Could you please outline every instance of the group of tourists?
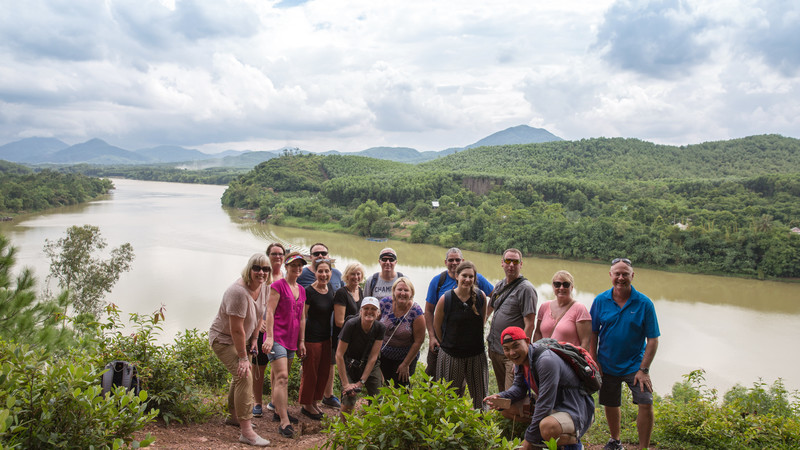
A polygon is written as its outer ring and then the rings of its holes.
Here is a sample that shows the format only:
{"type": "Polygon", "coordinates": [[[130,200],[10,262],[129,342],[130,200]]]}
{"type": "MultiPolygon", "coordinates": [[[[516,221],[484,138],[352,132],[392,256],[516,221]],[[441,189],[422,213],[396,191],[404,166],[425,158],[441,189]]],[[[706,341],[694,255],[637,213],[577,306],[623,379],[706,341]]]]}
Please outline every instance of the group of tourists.
{"type": "Polygon", "coordinates": [[[456,247],[446,251],[444,269],[429,282],[424,309],[414,301],[416,291],[411,280],[396,270],[398,255],[391,247],[379,251],[380,271],[368,276],[360,263],[349,263],[343,273],[335,268],[327,246],[319,242],[310,247],[310,261],[276,243],[250,258],[239,279],[226,291],[208,337],[214,351],[233,376],[228,398],[229,424],[241,427],[240,442],[257,446],[270,444],[253,431],[252,417],[262,417],[264,408],[271,410],[281,436],[293,437],[298,419],[288,414],[288,378],[295,355],[303,361],[299,397],[300,413],[315,421],[325,417],[321,405],[339,408],[342,413],[352,412],[361,393],[376,396],[381,385],[391,383],[409,388],[427,334],[428,346],[426,373],[436,379],[449,381],[462,397],[468,390],[474,409],[494,409],[513,420],[528,422],[523,449],[539,445],[554,437],[561,449],[581,448],[580,438],[594,421],[594,402],[579,375],[549,343],[559,341],[580,350],[587,359],[596,361],[602,374],[599,401],[604,406],[611,436],[605,449],[620,450],[620,407],[622,382],[628,385],[639,408],[637,423],[641,448],[647,448],[653,426],[652,385],[648,372],[658,345],[659,328],[652,301],[632,287],[634,272],[630,259],[613,259],[610,272],[612,288],[596,297],[590,309],[575,300],[573,275],[560,269],[551,279],[555,299],[539,306],[536,287],[522,275],[522,252],[511,247],[502,253],[501,262],[505,277],[493,286],[456,247]],[[263,407],[264,373],[269,362],[272,401],[263,407]],[[489,396],[489,360],[500,392],[489,396]],[[341,400],[333,392],[334,373],[341,379],[341,400]]]}

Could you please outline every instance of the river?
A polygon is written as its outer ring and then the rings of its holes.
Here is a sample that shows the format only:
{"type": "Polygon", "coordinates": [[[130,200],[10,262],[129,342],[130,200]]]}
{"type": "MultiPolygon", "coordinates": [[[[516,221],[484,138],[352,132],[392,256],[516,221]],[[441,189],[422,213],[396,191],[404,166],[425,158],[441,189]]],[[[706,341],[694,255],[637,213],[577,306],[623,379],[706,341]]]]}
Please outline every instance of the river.
{"type": "MultiPolygon", "coordinates": [[[[416,301],[423,304],[428,282],[442,270],[445,248],[394,241],[372,242],[355,236],[258,224],[240,217],[242,212],[222,208],[219,200],[226,187],[114,179],[116,188],[107,198],[83,204],[20,217],[13,222],[0,222],[0,230],[18,250],[16,271],[23,266],[31,267],[41,281],[46,277],[49,263],[42,250],[46,239],[58,240],[69,226],[88,224],[98,226],[111,248],[129,241],[136,252],[132,271],[124,273],[107,299],[121,307],[123,313],[151,313],[164,304],[167,312],[163,336],[167,341],[185,328],[207,329],[216,312],[225,289],[233,282],[252,253],[263,252],[270,241],[278,240],[306,248],[316,242],[326,242],[340,269],[353,260],[364,264],[369,274],[378,270],[377,254],[383,246],[392,246],[399,255],[397,269],[411,278],[417,290],[416,301]]],[[[769,383],[781,376],[788,389],[800,389],[800,377],[793,375],[800,367],[799,359],[790,357],[792,343],[800,342],[800,284],[662,272],[636,268],[634,286],[654,300],[662,336],[651,374],[657,393],[669,394],[672,384],[693,369],[706,369],[706,382],[722,392],[737,383],[749,386],[760,378],[769,383]]],[[[536,285],[541,301],[553,299],[550,277],[559,269],[569,270],[576,279],[576,299],[589,307],[595,295],[611,287],[607,265],[551,259],[525,258],[521,272],[536,285]]],[[[495,282],[503,276],[499,256],[474,252],[464,253],[490,281],[495,282]]]]}

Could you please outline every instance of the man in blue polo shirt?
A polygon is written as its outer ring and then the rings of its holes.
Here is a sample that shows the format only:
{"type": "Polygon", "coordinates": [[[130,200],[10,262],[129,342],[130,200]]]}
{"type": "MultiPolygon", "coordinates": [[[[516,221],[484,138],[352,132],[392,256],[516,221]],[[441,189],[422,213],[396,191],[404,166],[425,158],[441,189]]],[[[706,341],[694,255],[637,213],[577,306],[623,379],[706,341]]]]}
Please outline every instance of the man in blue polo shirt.
{"type": "MultiPolygon", "coordinates": [[[[436,305],[438,301],[444,293],[456,287],[456,270],[458,266],[463,260],[463,256],[462,251],[458,248],[453,247],[448,250],[444,262],[447,270],[433,277],[429,284],[426,298],[426,302],[424,315],[429,338],[429,351],[428,351],[426,372],[431,378],[435,376],[439,347],[439,343],[435,336],[434,329],[434,313],[436,305]]],[[[477,274],[477,286],[481,290],[489,297],[494,287],[482,274],[477,274]]]]}
{"type": "Polygon", "coordinates": [[[621,386],[624,381],[632,391],[633,400],[638,406],[637,425],[640,449],[649,447],[654,420],[652,393],[652,384],[649,371],[657,350],[660,333],[653,303],[647,296],[635,290],[631,284],[634,274],[631,261],[626,258],[617,258],[612,261],[610,273],[613,288],[600,294],[595,298],[591,308],[592,332],[590,351],[602,370],[603,380],[598,401],[604,406],[611,437],[604,450],[625,450],[620,441],[621,401],[621,386]]]}

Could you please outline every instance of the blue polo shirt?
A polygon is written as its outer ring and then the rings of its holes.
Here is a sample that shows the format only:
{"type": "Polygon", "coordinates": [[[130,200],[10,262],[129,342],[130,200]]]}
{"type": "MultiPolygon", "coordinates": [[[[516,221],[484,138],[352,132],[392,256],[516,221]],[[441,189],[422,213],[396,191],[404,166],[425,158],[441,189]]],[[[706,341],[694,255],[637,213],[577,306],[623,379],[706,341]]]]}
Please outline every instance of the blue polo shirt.
{"type": "Polygon", "coordinates": [[[592,332],[598,335],[597,361],[604,372],[616,376],[623,376],[636,372],[640,367],[646,347],[646,339],[651,339],[659,337],[660,333],[654,306],[650,299],[637,291],[631,286],[631,294],[623,308],[619,307],[612,297],[613,288],[600,294],[595,298],[590,311],[592,319],[592,332]]]}
{"type": "MultiPolygon", "coordinates": [[[[437,289],[440,275],[439,273],[432,279],[429,285],[426,298],[426,302],[431,304],[436,305],[441,295],[457,286],[457,282],[454,278],[450,277],[448,272],[445,272],[445,279],[441,288],[437,289]]],[[[480,274],[477,274],[477,284],[479,289],[485,293],[487,297],[489,297],[494,287],[485,277],[480,274]]]]}

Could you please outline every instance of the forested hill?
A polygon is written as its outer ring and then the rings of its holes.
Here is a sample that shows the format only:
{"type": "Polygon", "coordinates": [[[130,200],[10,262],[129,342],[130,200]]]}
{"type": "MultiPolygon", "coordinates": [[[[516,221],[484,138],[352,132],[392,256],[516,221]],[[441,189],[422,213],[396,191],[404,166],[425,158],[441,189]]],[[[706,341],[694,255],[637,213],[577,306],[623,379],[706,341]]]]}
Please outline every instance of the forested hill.
{"type": "Polygon", "coordinates": [[[23,166],[5,161],[0,160],[0,212],[7,213],[12,213],[37,211],[53,207],[76,204],[90,200],[102,194],[108,193],[113,186],[110,180],[94,178],[79,174],[66,174],[46,170],[36,173],[23,166]]]}
{"type": "Polygon", "coordinates": [[[800,156],[798,140],[770,135],[681,147],[662,146],[631,139],[593,139],[579,141],[479,148],[463,151],[426,164],[413,165],[352,156],[286,155],[266,162],[231,182],[222,199],[224,205],[258,210],[258,218],[279,224],[325,227],[370,236],[395,238],[497,253],[513,245],[528,255],[607,261],[625,255],[640,265],[696,272],[735,274],[758,277],[800,278],[800,235],[790,230],[800,226],[800,156]]]}
{"type": "Polygon", "coordinates": [[[591,179],[652,180],[659,179],[744,177],[758,175],[800,171],[800,140],[776,135],[762,135],[733,140],[712,142],[678,147],[654,144],[636,139],[610,138],[598,138],[575,141],[561,141],[535,144],[483,147],[457,153],[447,157],[420,164],[422,168],[454,170],[472,173],[484,173],[497,175],[544,176],[591,179]]]}

